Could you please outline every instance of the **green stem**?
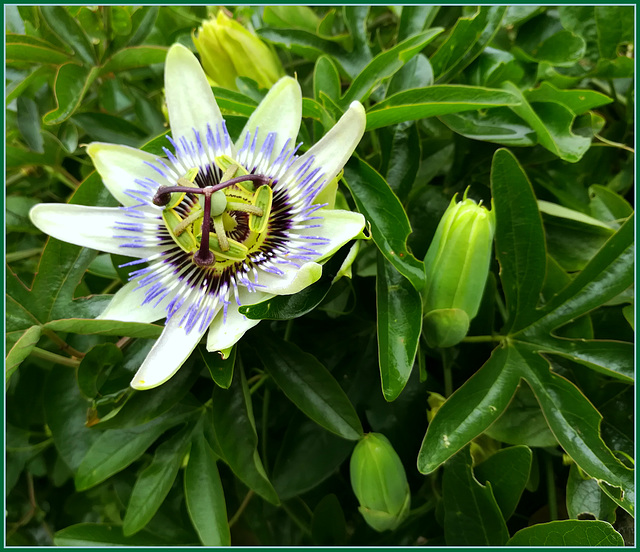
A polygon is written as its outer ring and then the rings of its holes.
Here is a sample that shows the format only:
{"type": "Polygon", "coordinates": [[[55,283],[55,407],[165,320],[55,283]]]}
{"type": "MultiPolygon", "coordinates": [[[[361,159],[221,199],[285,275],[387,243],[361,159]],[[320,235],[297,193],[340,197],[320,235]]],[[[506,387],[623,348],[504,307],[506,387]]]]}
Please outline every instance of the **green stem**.
{"type": "Polygon", "coordinates": [[[54,177],[67,187],[74,191],[78,188],[79,182],[65,170],[61,167],[49,166],[43,166],[44,170],[50,175],[54,177]]]}
{"type": "Polygon", "coordinates": [[[495,342],[499,342],[503,340],[503,336],[491,336],[488,335],[484,336],[470,336],[463,338],[462,342],[469,343],[495,342]]]}
{"type": "Polygon", "coordinates": [[[119,286],[121,282],[118,280],[114,280],[111,282],[103,289],[102,294],[108,294],[114,290],[115,288],[119,286]]]}
{"type": "Polygon", "coordinates": [[[282,507],[296,525],[306,534],[311,534],[310,530],[304,522],[298,518],[292,510],[283,502],[281,505],[282,507]]]}
{"type": "Polygon", "coordinates": [[[257,381],[257,383],[251,387],[249,391],[252,396],[266,381],[268,376],[264,375],[257,381]]]}
{"type": "Polygon", "coordinates": [[[290,341],[290,339],[293,327],[293,319],[289,319],[286,326],[284,336],[284,341],[290,341]]]}
{"type": "Polygon", "coordinates": [[[508,317],[508,313],[504,302],[502,297],[499,292],[496,291],[495,296],[495,303],[501,316],[503,320],[503,322],[506,322],[508,317]]]}
{"type": "Polygon", "coordinates": [[[12,253],[8,253],[5,257],[6,262],[9,263],[24,259],[38,254],[42,252],[42,248],[32,248],[29,249],[18,251],[12,253]]]}
{"type": "Polygon", "coordinates": [[[451,356],[447,349],[441,349],[441,355],[443,364],[444,380],[444,387],[445,397],[448,398],[453,392],[452,369],[452,364],[453,364],[451,356]]]}
{"type": "Polygon", "coordinates": [[[238,509],[231,519],[230,519],[228,524],[230,528],[236,523],[241,516],[254,494],[254,490],[249,490],[249,491],[243,500],[238,509]]]}
{"type": "Polygon", "coordinates": [[[558,519],[558,509],[556,491],[554,474],[552,462],[552,458],[547,454],[545,456],[545,461],[547,485],[548,500],[550,520],[553,521],[558,519]]]}
{"type": "Polygon", "coordinates": [[[37,347],[34,347],[31,352],[31,355],[54,363],[66,366],[75,368],[79,366],[80,362],[78,360],[62,356],[52,352],[41,349],[37,347]]]}
{"type": "Polygon", "coordinates": [[[72,347],[59,337],[56,333],[51,330],[45,328],[42,333],[48,337],[57,345],[64,351],[72,356],[82,359],[86,354],[78,351],[72,347]]]}
{"type": "Polygon", "coordinates": [[[270,398],[270,392],[268,388],[264,391],[262,410],[261,447],[262,451],[262,462],[266,473],[269,474],[268,462],[267,453],[267,446],[268,414],[270,398]]]}

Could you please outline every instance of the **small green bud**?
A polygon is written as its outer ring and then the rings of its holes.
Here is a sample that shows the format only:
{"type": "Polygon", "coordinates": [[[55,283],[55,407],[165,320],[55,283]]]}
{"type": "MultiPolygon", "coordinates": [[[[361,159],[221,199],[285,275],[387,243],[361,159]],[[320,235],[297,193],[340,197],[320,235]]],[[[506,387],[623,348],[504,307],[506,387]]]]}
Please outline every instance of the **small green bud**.
{"type": "Polygon", "coordinates": [[[427,278],[427,283],[422,293],[425,310],[424,324],[427,341],[431,347],[450,347],[460,342],[468,332],[470,321],[476,316],[482,297],[488,274],[491,260],[491,251],[495,227],[495,214],[469,198],[465,194],[462,201],[457,203],[455,195],[442,218],[424,260],[427,278]]]}
{"type": "Polygon", "coordinates": [[[205,21],[192,38],[195,46],[200,56],[205,72],[216,85],[233,90],[237,90],[236,77],[248,77],[254,80],[263,88],[270,88],[284,73],[280,60],[270,48],[259,38],[246,29],[239,23],[226,15],[223,10],[219,10],[215,19],[205,21]]]}
{"type": "Polygon", "coordinates": [[[368,525],[377,531],[395,530],[408,514],[410,506],[410,491],[403,465],[388,439],[384,435],[377,433],[369,433],[362,438],[353,451],[350,464],[351,485],[360,505],[359,509],[368,525]]]}

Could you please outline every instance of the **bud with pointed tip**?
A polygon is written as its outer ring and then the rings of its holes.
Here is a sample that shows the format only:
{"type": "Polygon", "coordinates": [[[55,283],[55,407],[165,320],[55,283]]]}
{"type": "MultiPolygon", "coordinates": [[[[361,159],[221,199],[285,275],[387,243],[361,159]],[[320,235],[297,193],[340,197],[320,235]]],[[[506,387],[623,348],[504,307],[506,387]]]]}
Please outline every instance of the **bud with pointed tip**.
{"type": "Polygon", "coordinates": [[[284,73],[280,60],[270,48],[259,38],[220,10],[215,18],[203,22],[197,33],[192,37],[195,47],[200,55],[203,67],[210,78],[216,85],[233,90],[237,90],[236,77],[248,77],[254,80],[263,88],[270,88],[284,73]]]}
{"type": "Polygon", "coordinates": [[[362,438],[353,451],[350,464],[351,484],[354,492],[360,504],[359,510],[368,525],[377,531],[394,530],[399,526],[408,514],[410,505],[410,491],[404,468],[400,459],[389,441],[384,435],[377,433],[369,433],[362,438]]]}
{"type": "Polygon", "coordinates": [[[466,197],[466,192],[461,202],[456,202],[455,195],[442,218],[424,260],[427,279],[427,284],[422,292],[425,312],[424,322],[425,334],[429,345],[433,347],[450,347],[460,342],[468,332],[470,321],[476,316],[482,297],[490,266],[492,242],[495,230],[495,219],[494,212],[466,197]]]}

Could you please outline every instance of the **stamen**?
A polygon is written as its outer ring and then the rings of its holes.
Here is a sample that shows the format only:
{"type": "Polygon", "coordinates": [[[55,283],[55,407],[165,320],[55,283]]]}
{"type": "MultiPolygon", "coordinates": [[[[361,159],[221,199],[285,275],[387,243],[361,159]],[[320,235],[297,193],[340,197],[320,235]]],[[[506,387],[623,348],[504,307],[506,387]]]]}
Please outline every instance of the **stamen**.
{"type": "Polygon", "coordinates": [[[255,215],[261,217],[264,215],[264,210],[261,208],[253,205],[236,202],[227,202],[229,210],[239,211],[244,212],[255,215]]]}
{"type": "Polygon", "coordinates": [[[223,219],[222,215],[218,215],[213,218],[214,229],[218,239],[218,243],[221,251],[225,252],[230,249],[230,245],[227,237],[225,232],[223,219]]]}
{"type": "MultiPolygon", "coordinates": [[[[234,178],[206,188],[197,188],[186,186],[166,186],[159,188],[153,198],[153,203],[158,206],[164,206],[169,203],[172,192],[210,195],[215,192],[226,188],[233,185],[248,181],[256,182],[262,184],[269,184],[269,177],[261,175],[248,174],[234,178]],[[204,190],[210,190],[207,192],[204,190]]],[[[180,183],[180,179],[177,181],[180,183]]]]}

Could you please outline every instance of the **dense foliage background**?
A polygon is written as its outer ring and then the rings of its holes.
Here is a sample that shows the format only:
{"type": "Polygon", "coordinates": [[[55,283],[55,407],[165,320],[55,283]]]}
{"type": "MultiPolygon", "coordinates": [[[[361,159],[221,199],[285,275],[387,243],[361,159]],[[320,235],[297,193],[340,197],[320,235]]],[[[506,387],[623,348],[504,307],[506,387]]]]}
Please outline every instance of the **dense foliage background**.
{"type": "MultiPolygon", "coordinates": [[[[163,110],[163,63],[168,45],[178,41],[194,50],[191,34],[214,11],[204,7],[56,7],[6,6],[6,187],[7,277],[6,509],[8,545],[78,544],[453,545],[556,544],[585,546],[633,543],[633,211],[634,15],[632,6],[492,7],[236,7],[228,13],[270,44],[288,75],[297,75],[304,94],[302,139],[306,148],[326,133],[353,99],[367,107],[367,133],[344,172],[343,201],[366,216],[373,239],[361,242],[352,276],[330,283],[348,248],[327,265],[323,279],[303,293],[272,305],[271,318],[247,334],[226,362],[200,348],[173,379],[154,391],[134,392],[127,384],[163,327],[93,320],[127,278],[122,259],[47,239],[30,224],[27,211],[40,201],[114,205],[81,146],[95,140],[131,145],[159,153],[167,127],[163,110]],[[497,222],[495,254],[480,310],[465,341],[452,348],[432,350],[421,337],[423,260],[439,219],[453,196],[468,189],[469,196],[494,207],[497,222]],[[349,456],[364,431],[385,434],[402,461],[411,491],[411,512],[396,530],[377,533],[365,523],[350,485],[349,456]]],[[[242,75],[233,89],[213,88],[233,137],[267,90],[242,75]]]]}

